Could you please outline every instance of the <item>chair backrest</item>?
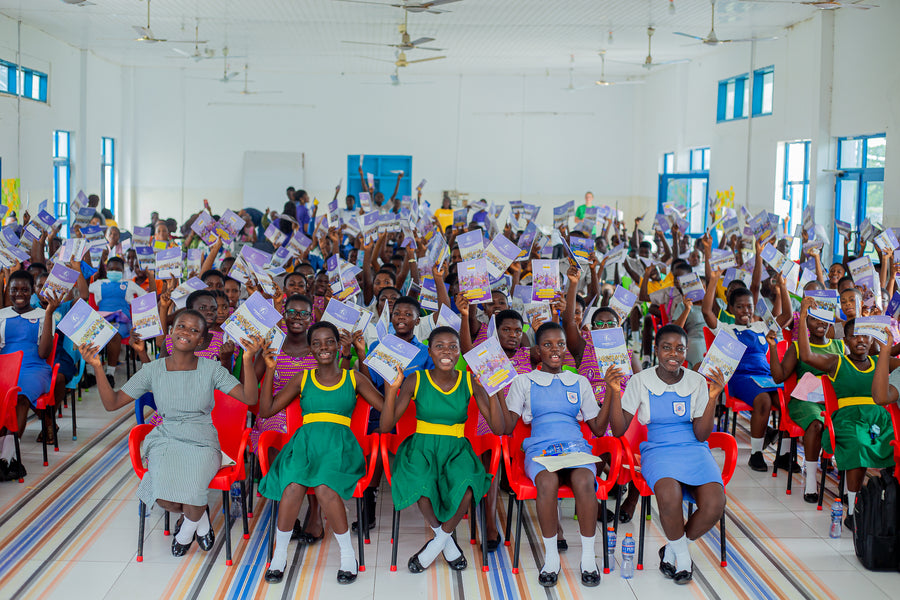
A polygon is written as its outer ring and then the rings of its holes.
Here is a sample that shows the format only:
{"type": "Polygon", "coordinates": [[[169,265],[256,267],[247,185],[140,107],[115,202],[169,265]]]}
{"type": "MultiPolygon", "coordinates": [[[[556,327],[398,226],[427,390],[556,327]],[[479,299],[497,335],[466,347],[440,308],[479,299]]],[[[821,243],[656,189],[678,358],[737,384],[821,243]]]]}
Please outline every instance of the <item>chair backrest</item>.
{"type": "Polygon", "coordinates": [[[707,350],[708,351],[712,344],[715,338],[715,334],[708,328],[704,326],[703,329],[704,338],[707,350]]]}
{"type": "Polygon", "coordinates": [[[831,379],[826,375],[820,378],[822,382],[825,401],[825,411],[828,418],[830,419],[831,415],[838,410],[838,400],[831,379]]]}
{"type": "Polygon", "coordinates": [[[382,434],[382,439],[384,439],[389,453],[395,454],[400,444],[405,439],[415,433],[416,427],[416,411],[415,402],[413,399],[409,404],[406,410],[397,423],[395,427],[395,433],[382,434]]]}
{"type": "Polygon", "coordinates": [[[77,389],[83,377],[86,365],[86,363],[80,353],[74,359],[77,366],[76,374],[66,383],[66,389],[77,389]]]}
{"type": "Polygon", "coordinates": [[[725,457],[725,461],[722,468],[722,474],[723,484],[727,486],[734,473],[736,467],[738,452],[737,443],[734,437],[726,432],[712,432],[707,440],[710,449],[720,449],[724,451],[725,457]]]}
{"type": "Polygon", "coordinates": [[[659,308],[661,316],[661,325],[664,326],[670,323],[670,318],[665,304],[659,304],[659,308]]]}
{"type": "Polygon", "coordinates": [[[154,396],[152,392],[147,392],[135,400],[135,410],[136,422],[139,424],[144,424],[144,416],[143,411],[145,407],[151,407],[154,411],[158,409],[156,408],[154,396]]]}
{"type": "Polygon", "coordinates": [[[19,392],[18,379],[23,357],[23,351],[18,351],[13,353],[0,355],[0,427],[5,427],[12,432],[18,431],[18,423],[15,409],[19,392]]]}
{"type": "Polygon", "coordinates": [[[791,343],[785,339],[776,343],[776,347],[777,353],[779,360],[783,360],[785,354],[791,343]]]}
{"type": "Polygon", "coordinates": [[[236,461],[242,461],[244,457],[238,456],[242,435],[247,426],[247,405],[223,392],[215,390],[215,403],[212,413],[212,420],[217,432],[221,449],[224,453],[236,461]]]}
{"type": "Polygon", "coordinates": [[[632,419],[625,433],[622,437],[629,445],[635,455],[639,455],[639,444],[647,440],[647,426],[640,423],[636,415],[632,419]]]}
{"type": "Polygon", "coordinates": [[[54,365],[57,348],[59,340],[59,333],[55,333],[53,339],[52,347],[50,355],[48,357],[47,362],[51,367],[54,365]]]}
{"type": "Polygon", "coordinates": [[[364,455],[368,455],[371,450],[372,443],[377,443],[378,433],[370,434],[367,433],[369,417],[371,411],[371,407],[361,396],[357,395],[357,402],[351,418],[351,429],[359,444],[363,451],[364,455]]]}
{"type": "Polygon", "coordinates": [[[898,438],[898,432],[900,432],[900,406],[898,406],[897,402],[892,402],[886,406],[887,409],[890,415],[895,439],[891,442],[893,447],[893,451],[895,462],[894,475],[896,479],[900,480],[900,438],[898,438]]]}

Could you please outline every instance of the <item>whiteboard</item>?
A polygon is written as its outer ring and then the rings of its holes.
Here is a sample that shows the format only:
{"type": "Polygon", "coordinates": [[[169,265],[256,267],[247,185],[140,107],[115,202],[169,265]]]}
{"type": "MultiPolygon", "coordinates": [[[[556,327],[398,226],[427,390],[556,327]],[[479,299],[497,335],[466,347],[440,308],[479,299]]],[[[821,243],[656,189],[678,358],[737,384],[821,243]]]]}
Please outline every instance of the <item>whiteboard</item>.
{"type": "Polygon", "coordinates": [[[264,212],[267,207],[280,213],[287,199],[285,191],[290,186],[299,189],[305,187],[304,153],[251,151],[245,151],[243,163],[243,208],[252,207],[264,212]]]}

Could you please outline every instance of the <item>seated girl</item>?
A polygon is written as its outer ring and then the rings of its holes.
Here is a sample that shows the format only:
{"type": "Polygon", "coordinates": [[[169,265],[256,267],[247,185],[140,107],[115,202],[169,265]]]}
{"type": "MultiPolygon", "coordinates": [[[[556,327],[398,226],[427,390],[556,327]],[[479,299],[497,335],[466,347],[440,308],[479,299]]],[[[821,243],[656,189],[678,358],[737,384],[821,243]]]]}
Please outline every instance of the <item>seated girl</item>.
{"type": "MultiPolygon", "coordinates": [[[[378,409],[382,408],[383,396],[367,378],[339,368],[340,336],[336,326],[327,322],[319,322],[310,327],[307,334],[309,348],[317,363],[316,368],[301,371],[292,376],[273,397],[273,383],[279,362],[273,349],[265,353],[266,370],[260,397],[260,417],[272,418],[298,398],[303,412],[304,423],[276,457],[269,471],[259,484],[260,493],[267,498],[280,501],[273,559],[265,575],[266,582],[277,583],[282,580],[286,564],[288,547],[299,511],[308,489],[312,488],[332,528],[340,549],[340,566],[337,576],[338,584],[349,584],[356,580],[358,566],[348,526],[343,500],[351,498],[357,482],[365,473],[365,457],[350,427],[350,420],[357,403],[357,393],[368,403],[378,409]]],[[[399,378],[385,389],[387,394],[394,396],[403,378],[399,378]]]]}
{"type": "MultiPolygon", "coordinates": [[[[620,372],[613,367],[607,375],[609,393],[606,402],[610,404],[609,417],[614,435],[623,436],[634,416],[647,427],[647,441],[640,445],[642,475],[654,493],[659,507],[660,520],[668,543],[659,551],[661,572],[677,584],[685,584],[692,580],[692,564],[688,543],[707,533],[719,520],[725,507],[725,494],[720,470],[706,442],[713,428],[717,400],[725,385],[722,373],[716,369],[709,388],[703,376],[682,367],[686,354],[688,341],[685,331],[676,325],[665,325],[656,334],[656,353],[658,365],[633,376],[623,396],[619,389],[620,372]],[[684,522],[682,500],[691,497],[698,507],[688,520],[684,522]]],[[[733,313],[740,319],[741,310],[733,313]]]]}
{"type": "MultiPolygon", "coordinates": [[[[762,321],[752,321],[755,310],[750,289],[738,287],[728,295],[728,312],[734,316],[734,323],[730,324],[717,319],[714,310],[714,296],[722,271],[713,271],[703,300],[702,311],[708,327],[718,332],[722,330],[728,330],[747,348],[728,384],[730,395],[753,407],[750,423],[751,455],[747,464],[753,471],[766,472],[768,468],[762,453],[770,413],[773,406],[777,406],[777,397],[779,385],[774,382],[766,355],[768,347],[765,337],[767,329],[762,321]]],[[[776,319],[779,327],[783,327],[791,320],[789,297],[783,277],[779,274],[775,276],[777,286],[781,287],[782,310],[776,319]]]]}
{"type": "Polygon", "coordinates": [[[118,364],[123,339],[128,338],[130,334],[131,322],[130,304],[134,298],[145,293],[137,283],[124,279],[125,261],[121,258],[114,256],[103,265],[98,273],[98,279],[89,285],[89,292],[93,297],[99,311],[106,313],[118,313],[107,317],[117,330],[107,347],[107,356],[106,377],[114,387],[115,383],[115,372],[118,364]]]}
{"type": "MultiPolygon", "coordinates": [[[[879,344],[879,354],[875,357],[868,356],[873,339],[866,335],[854,335],[855,318],[844,323],[844,343],[847,355],[814,353],[804,333],[807,307],[803,307],[799,345],[799,358],[810,366],[825,373],[831,381],[837,398],[838,409],[831,415],[836,440],[832,440],[828,431],[824,432],[823,443],[826,450],[834,453],[837,466],[845,472],[848,495],[848,513],[844,523],[852,530],[856,495],[861,488],[867,468],[886,468],[894,464],[891,441],[895,438],[889,413],[877,404],[888,404],[884,395],[880,395],[876,404],[873,389],[877,363],[889,363],[881,369],[894,370],[900,363],[900,359],[890,358],[890,344],[879,344]]],[[[885,336],[890,335],[885,327],[885,336]]]]}
{"type": "Polygon", "coordinates": [[[582,544],[581,582],[592,588],[600,583],[599,569],[596,564],[594,547],[598,505],[596,495],[596,462],[591,462],[552,472],[534,460],[558,445],[566,446],[569,452],[592,452],[591,447],[583,437],[579,422],[586,422],[597,437],[605,435],[608,423],[608,408],[604,405],[602,414],[590,383],[584,376],[563,370],[563,358],[567,345],[563,327],[550,321],[540,326],[534,335],[541,360],[540,369],[518,376],[512,382],[506,401],[509,414],[507,434],[512,433],[519,418],[526,424],[531,424],[531,436],[524,441],[525,472],[537,487],[537,510],[545,551],[544,563],[538,579],[542,587],[556,586],[560,566],[557,539],[558,516],[557,502],[560,483],[567,484],[573,491],[582,544]]]}
{"type": "Polygon", "coordinates": [[[403,382],[398,395],[386,393],[380,423],[381,433],[390,432],[407,409],[411,401],[415,403],[417,424],[415,433],[404,440],[399,447],[394,461],[391,491],[395,510],[401,510],[416,503],[435,536],[408,560],[408,569],[413,573],[421,573],[442,553],[450,568],[458,571],[467,568],[467,560],[451,535],[474,499],[477,504],[487,492],[491,480],[463,433],[470,401],[472,397],[495,434],[503,434],[505,427],[505,411],[495,395],[489,397],[478,383],[472,381],[471,374],[455,369],[460,354],[459,335],[451,327],[441,326],[433,329],[428,342],[428,352],[435,368],[412,372],[403,382]]]}

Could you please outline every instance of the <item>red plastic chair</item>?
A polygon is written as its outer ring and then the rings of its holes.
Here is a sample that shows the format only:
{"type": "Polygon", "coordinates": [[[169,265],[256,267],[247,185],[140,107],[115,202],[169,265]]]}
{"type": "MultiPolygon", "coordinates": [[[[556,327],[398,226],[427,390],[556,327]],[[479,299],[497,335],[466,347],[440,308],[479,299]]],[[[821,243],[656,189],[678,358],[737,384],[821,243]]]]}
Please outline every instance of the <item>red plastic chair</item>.
{"type": "MultiPolygon", "coordinates": [[[[825,410],[821,413],[825,421],[825,427],[829,434],[829,438],[831,442],[833,451],[836,447],[836,441],[833,424],[833,415],[839,408],[836,394],[832,382],[828,376],[821,377],[825,401],[825,410]]],[[[819,489],[818,505],[817,510],[822,510],[822,505],[824,500],[824,496],[827,467],[826,462],[823,458],[822,465],[822,476],[819,489]]],[[[838,498],[843,498],[843,494],[845,481],[843,471],[839,469],[838,474],[839,479],[838,486],[838,498]]]]}
{"type": "MultiPolygon", "coordinates": [[[[530,435],[531,427],[519,420],[511,436],[505,436],[502,440],[503,458],[510,486],[518,508],[514,555],[512,573],[519,574],[519,555],[521,544],[524,500],[536,500],[537,490],[530,478],[526,475],[524,467],[525,455],[522,446],[523,441],[530,435]]],[[[593,454],[598,456],[609,453],[610,457],[608,479],[602,479],[598,474],[597,481],[598,486],[597,497],[601,502],[602,530],[602,543],[605,550],[607,543],[606,504],[610,490],[617,484],[622,462],[622,446],[616,438],[606,436],[590,439],[591,432],[586,424],[582,424],[583,434],[592,447],[593,454]]],[[[572,489],[560,484],[558,498],[573,498],[572,489]]],[[[608,554],[603,550],[603,573],[609,574],[608,554]]]]}
{"type": "MultiPolygon", "coordinates": [[[[499,477],[499,469],[502,456],[500,436],[491,433],[478,435],[477,429],[480,412],[474,399],[470,399],[465,428],[465,436],[472,446],[474,453],[479,457],[486,453],[490,453],[490,460],[488,472],[493,478],[499,477]]],[[[470,539],[470,544],[475,545],[477,541],[477,521],[481,521],[482,529],[482,572],[488,572],[489,568],[487,560],[488,554],[486,545],[488,540],[484,534],[486,530],[486,509],[483,499],[477,506],[473,497],[469,517],[471,534],[470,539]]]]}
{"type": "MultiPolygon", "coordinates": [[[[737,443],[734,437],[724,432],[712,432],[708,438],[707,442],[711,450],[716,449],[724,450],[725,460],[722,469],[723,488],[727,496],[727,485],[732,477],[736,467],[738,452],[737,443]]],[[[723,512],[720,521],[720,531],[721,567],[727,567],[726,546],[725,512],[723,508],[723,512]]],[[[693,503],[689,501],[687,510],[688,518],[692,514],[693,508],[693,503]]]]}
{"type": "Polygon", "coordinates": [[[357,405],[351,418],[351,428],[361,448],[366,459],[366,471],[364,475],[357,483],[354,489],[353,496],[356,500],[357,516],[357,522],[361,524],[357,529],[359,556],[358,571],[365,571],[364,544],[370,544],[369,528],[363,503],[364,493],[371,484],[376,471],[380,449],[380,434],[376,432],[367,433],[371,405],[358,396],[357,405]]]}
{"type": "MultiPolygon", "coordinates": [[[[243,481],[245,469],[244,452],[249,440],[249,430],[246,426],[247,405],[216,389],[215,394],[215,405],[212,412],[212,420],[217,432],[221,450],[235,461],[235,465],[221,467],[210,483],[209,488],[222,491],[225,525],[226,567],[232,565],[231,541],[230,490],[232,484],[238,482],[241,486],[242,495],[243,531],[244,539],[249,539],[248,525],[246,507],[243,501],[244,491],[243,481]]],[[[134,471],[142,479],[147,470],[143,465],[140,449],[143,441],[153,428],[153,424],[136,425],[131,431],[129,437],[129,453],[134,471]]],[[[144,520],[146,512],[146,505],[139,501],[139,536],[137,562],[142,562],[143,558],[144,520]]],[[[164,534],[168,536],[168,512],[164,534]]]]}
{"type": "MultiPolygon", "coordinates": [[[[641,443],[647,440],[647,427],[639,422],[637,418],[632,418],[624,435],[618,438],[622,446],[623,459],[618,480],[619,485],[625,485],[633,482],[641,497],[641,505],[639,519],[639,544],[638,561],[636,565],[636,570],[643,570],[643,549],[646,518],[650,513],[649,499],[653,492],[640,474],[640,454],[632,451],[632,449],[639,449],[641,443]]],[[[620,497],[617,497],[615,520],[617,520],[620,506],[620,497]]]]}
{"type": "Polygon", "coordinates": [[[900,408],[896,402],[892,402],[886,407],[891,417],[892,425],[895,439],[890,442],[894,449],[894,457],[895,461],[894,474],[895,479],[900,480],[900,441],[898,441],[898,437],[900,430],[900,408]]]}
{"type": "MultiPolygon", "coordinates": [[[[16,459],[21,465],[21,458],[16,409],[18,399],[21,389],[18,385],[18,377],[23,357],[23,351],[18,351],[13,353],[0,355],[0,427],[5,427],[14,439],[16,459]]],[[[23,483],[25,478],[20,478],[18,482],[23,483]]]]}
{"type": "MultiPolygon", "coordinates": [[[[59,437],[56,431],[56,409],[55,390],[57,377],[59,368],[59,364],[55,364],[55,356],[60,335],[56,334],[54,338],[51,352],[47,360],[48,364],[52,369],[51,381],[49,391],[39,396],[36,400],[36,410],[48,412],[51,418],[51,426],[54,432],[54,451],[59,453],[59,437]]],[[[49,433],[43,413],[40,418],[42,431],[43,466],[48,466],[47,440],[49,433]]]]}

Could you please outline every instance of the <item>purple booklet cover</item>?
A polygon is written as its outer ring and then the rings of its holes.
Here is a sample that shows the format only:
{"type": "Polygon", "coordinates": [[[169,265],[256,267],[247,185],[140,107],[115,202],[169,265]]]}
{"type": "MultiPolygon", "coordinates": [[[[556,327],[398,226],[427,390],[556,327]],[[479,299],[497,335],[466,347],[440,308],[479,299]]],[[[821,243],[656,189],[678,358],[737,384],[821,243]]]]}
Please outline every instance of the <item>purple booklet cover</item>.
{"type": "Polygon", "coordinates": [[[424,309],[433,311],[438,309],[437,291],[435,281],[431,275],[427,275],[422,278],[422,285],[419,298],[420,304],[424,309]]]}
{"type": "Polygon", "coordinates": [[[694,273],[690,273],[678,277],[678,279],[683,295],[695,303],[702,301],[705,294],[705,290],[701,281],[698,275],[694,273]]]}
{"type": "Polygon", "coordinates": [[[155,256],[156,262],[156,279],[165,279],[180,278],[182,271],[182,253],[180,248],[175,247],[157,252],[155,256]]]}
{"type": "Polygon", "coordinates": [[[400,368],[406,368],[419,352],[419,348],[391,334],[386,334],[375,348],[371,349],[364,361],[365,365],[379,374],[387,382],[393,382],[397,377],[400,368]]]}
{"type": "Polygon", "coordinates": [[[532,286],[519,284],[515,288],[513,291],[513,298],[517,299],[524,304],[530,303],[533,301],[532,286]]]}
{"type": "Polygon", "coordinates": [[[461,234],[455,238],[460,252],[461,260],[466,261],[476,258],[482,255],[484,249],[483,240],[483,234],[481,230],[477,229],[476,230],[461,234]]]}
{"type": "Polygon", "coordinates": [[[506,270],[518,256],[520,252],[519,247],[505,236],[501,234],[496,236],[484,251],[484,256],[487,261],[489,273],[494,280],[501,277],[506,270]]]}
{"type": "Polygon", "coordinates": [[[631,311],[637,299],[636,295],[619,285],[615,290],[609,301],[609,307],[616,311],[619,316],[620,323],[624,320],[631,311]]]}
{"type": "Polygon", "coordinates": [[[138,260],[140,268],[144,270],[152,269],[154,267],[155,257],[153,249],[148,246],[137,246],[135,250],[138,260]]]}
{"type": "Polygon", "coordinates": [[[520,252],[520,258],[523,260],[527,260],[530,255],[532,247],[536,238],[538,231],[536,224],[532,221],[529,221],[519,238],[518,245],[520,252]]]}
{"type": "Polygon", "coordinates": [[[229,209],[226,209],[217,224],[215,233],[224,240],[229,241],[237,237],[246,224],[243,218],[229,209]]]}
{"type": "Polygon", "coordinates": [[[157,307],[157,300],[155,292],[150,292],[132,299],[131,310],[132,326],[139,338],[143,340],[162,335],[162,330],[157,307]]]}
{"type": "Polygon", "coordinates": [[[207,285],[198,277],[192,277],[177,287],[171,293],[171,298],[175,300],[189,295],[195,291],[206,289],[207,285]]]}
{"type": "Polygon", "coordinates": [[[84,206],[86,207],[79,208],[75,213],[73,224],[79,226],[88,224],[93,217],[97,213],[95,208],[84,206]]]}
{"type": "Polygon", "coordinates": [[[629,375],[633,373],[625,339],[624,330],[620,327],[608,329],[598,329],[591,331],[591,339],[599,369],[598,370],[601,377],[606,374],[607,370],[612,366],[619,368],[623,375],[629,375]]]}
{"type": "Polygon", "coordinates": [[[532,300],[538,301],[553,299],[560,289],[559,264],[558,260],[551,260],[537,259],[532,261],[532,300]]]}
{"type": "Polygon", "coordinates": [[[188,273],[199,273],[202,263],[202,251],[198,248],[194,249],[188,249],[186,252],[186,257],[185,266],[188,273]]]}
{"type": "Polygon", "coordinates": [[[858,317],[855,319],[854,330],[854,335],[866,335],[884,344],[888,343],[889,330],[891,323],[891,317],[887,315],[877,315],[879,316],[858,317]]]}
{"type": "Polygon", "coordinates": [[[59,322],[57,328],[71,340],[75,346],[91,345],[102,349],[116,333],[116,329],[101,316],[98,312],[94,310],[84,300],[79,299],[59,322]]]}
{"type": "Polygon", "coordinates": [[[132,231],[132,243],[134,247],[138,247],[145,246],[149,247],[150,243],[150,239],[152,232],[150,227],[139,227],[135,226],[132,231]]]}
{"type": "Polygon", "coordinates": [[[458,314],[454,312],[446,305],[441,305],[438,316],[437,324],[448,326],[457,330],[458,331],[461,326],[461,318],[458,314]]]}
{"type": "Polygon", "coordinates": [[[44,298],[48,298],[48,294],[51,293],[64,297],[75,285],[78,279],[79,272],[64,266],[63,264],[55,263],[40,292],[40,296],[44,298]]]}
{"type": "Polygon", "coordinates": [[[16,233],[16,225],[9,225],[0,230],[0,237],[5,245],[9,247],[16,247],[19,243],[19,237],[16,233]]]}
{"type": "Polygon", "coordinates": [[[322,315],[321,320],[334,324],[340,331],[344,330],[348,332],[352,332],[360,316],[360,310],[351,305],[332,298],[331,297],[322,315]]]}
{"type": "Polygon", "coordinates": [[[870,290],[874,288],[876,274],[870,257],[864,255],[863,257],[850,261],[848,265],[850,273],[855,285],[860,286],[867,286],[870,290]]]}
{"type": "Polygon", "coordinates": [[[464,354],[464,358],[479,382],[488,395],[492,395],[511,384],[517,373],[514,367],[496,338],[489,336],[485,341],[464,354]]]}
{"type": "Polygon", "coordinates": [[[279,247],[274,253],[270,262],[268,266],[275,268],[282,268],[290,260],[291,256],[291,251],[286,247],[279,247]]]}
{"type": "Polygon", "coordinates": [[[226,332],[246,350],[241,339],[249,339],[253,336],[265,337],[269,330],[277,324],[282,317],[275,309],[272,303],[264,298],[261,293],[256,291],[222,324],[222,329],[226,332]]]}
{"type": "Polygon", "coordinates": [[[56,222],[56,218],[46,210],[41,210],[38,214],[35,220],[39,227],[44,231],[48,231],[54,226],[56,222]]]}
{"type": "Polygon", "coordinates": [[[461,227],[465,227],[468,211],[466,208],[461,208],[453,211],[453,228],[461,227]]]}
{"type": "Polygon", "coordinates": [[[210,214],[202,210],[192,224],[191,228],[200,238],[204,242],[211,245],[217,239],[215,234],[216,222],[210,214]]]}
{"type": "Polygon", "coordinates": [[[576,258],[581,262],[586,264],[586,263],[590,262],[590,258],[594,251],[595,245],[594,239],[586,237],[571,236],[570,239],[569,245],[576,258]]]}
{"type": "Polygon", "coordinates": [[[839,296],[837,290],[826,289],[828,290],[811,290],[804,293],[804,297],[811,297],[815,299],[817,308],[831,312],[834,316],[838,314],[839,304],[839,296]]]}
{"type": "Polygon", "coordinates": [[[459,289],[470,303],[476,304],[490,302],[491,298],[490,280],[488,272],[487,261],[483,258],[479,258],[473,260],[465,261],[458,263],[457,268],[459,279],[459,289]]]}
{"type": "Polygon", "coordinates": [[[710,376],[713,369],[719,369],[722,373],[726,382],[730,379],[746,350],[746,346],[739,341],[728,330],[720,330],[703,359],[698,371],[705,376],[710,376]]]}
{"type": "Polygon", "coordinates": [[[895,291],[887,306],[884,314],[896,320],[900,314],[900,291],[895,291]]]}

